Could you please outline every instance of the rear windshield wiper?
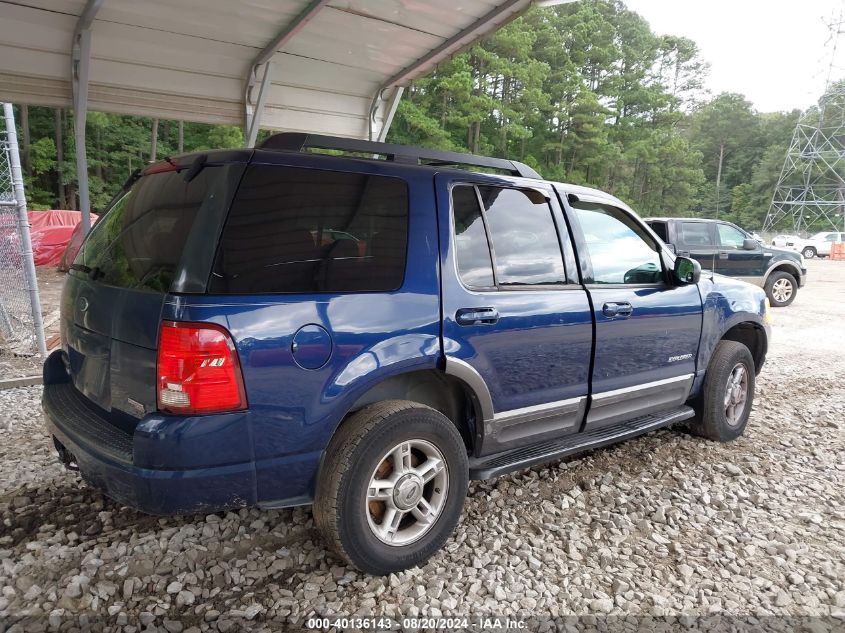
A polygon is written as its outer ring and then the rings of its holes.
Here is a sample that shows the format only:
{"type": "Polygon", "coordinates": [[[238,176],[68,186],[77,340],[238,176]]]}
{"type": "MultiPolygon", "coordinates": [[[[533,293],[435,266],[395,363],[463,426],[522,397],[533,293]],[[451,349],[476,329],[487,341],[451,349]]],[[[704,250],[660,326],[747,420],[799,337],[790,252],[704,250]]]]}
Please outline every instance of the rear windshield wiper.
{"type": "Polygon", "coordinates": [[[93,268],[83,264],[73,263],[75,264],[71,264],[70,269],[75,270],[82,272],[87,275],[93,282],[104,275],[103,271],[99,267],[95,266],[93,268]]]}

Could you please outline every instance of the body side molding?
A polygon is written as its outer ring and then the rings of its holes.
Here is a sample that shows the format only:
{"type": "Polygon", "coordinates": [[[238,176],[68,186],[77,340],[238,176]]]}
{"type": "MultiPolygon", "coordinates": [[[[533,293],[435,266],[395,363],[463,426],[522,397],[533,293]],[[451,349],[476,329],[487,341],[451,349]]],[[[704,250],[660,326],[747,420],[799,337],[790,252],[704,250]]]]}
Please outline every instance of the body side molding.
{"type": "Polygon", "coordinates": [[[688,399],[695,375],[691,373],[675,377],[594,394],[586,422],[585,429],[593,429],[609,425],[662,410],[680,406],[688,399]]]}

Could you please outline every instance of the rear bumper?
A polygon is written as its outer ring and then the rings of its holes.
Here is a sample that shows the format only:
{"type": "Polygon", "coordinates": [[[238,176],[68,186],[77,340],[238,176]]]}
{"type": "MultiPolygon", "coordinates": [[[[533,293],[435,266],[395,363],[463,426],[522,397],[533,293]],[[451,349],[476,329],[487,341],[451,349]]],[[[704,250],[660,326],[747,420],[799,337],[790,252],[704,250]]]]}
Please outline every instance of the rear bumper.
{"type": "MultiPolygon", "coordinates": [[[[45,385],[43,399],[44,418],[48,430],[63,447],[72,454],[84,479],[119,503],[153,514],[185,514],[216,511],[255,504],[255,469],[252,462],[247,462],[191,469],[161,469],[136,466],[133,462],[134,437],[97,418],[95,413],[80,408],[79,397],[70,383],[45,385]]],[[[167,441],[160,448],[166,449],[167,441]]]]}

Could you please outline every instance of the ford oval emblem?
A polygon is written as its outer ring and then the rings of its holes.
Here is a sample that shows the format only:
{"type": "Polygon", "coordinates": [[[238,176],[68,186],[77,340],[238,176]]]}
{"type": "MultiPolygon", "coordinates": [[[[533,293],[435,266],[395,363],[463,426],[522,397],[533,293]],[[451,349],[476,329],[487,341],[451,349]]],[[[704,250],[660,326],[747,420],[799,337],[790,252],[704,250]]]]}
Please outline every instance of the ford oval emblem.
{"type": "Polygon", "coordinates": [[[78,299],[77,305],[80,312],[86,312],[89,307],[89,300],[83,296],[78,299]]]}

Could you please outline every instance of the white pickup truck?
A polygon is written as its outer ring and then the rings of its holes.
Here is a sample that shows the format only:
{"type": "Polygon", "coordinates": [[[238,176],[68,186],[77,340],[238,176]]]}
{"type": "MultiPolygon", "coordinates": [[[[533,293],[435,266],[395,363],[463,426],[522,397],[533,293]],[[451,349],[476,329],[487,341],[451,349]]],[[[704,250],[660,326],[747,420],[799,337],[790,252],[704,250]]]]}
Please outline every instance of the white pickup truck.
{"type": "Polygon", "coordinates": [[[807,259],[818,257],[829,256],[831,253],[831,248],[832,244],[845,242],[845,232],[828,232],[827,231],[817,233],[809,238],[795,240],[788,248],[798,251],[807,259]]]}

